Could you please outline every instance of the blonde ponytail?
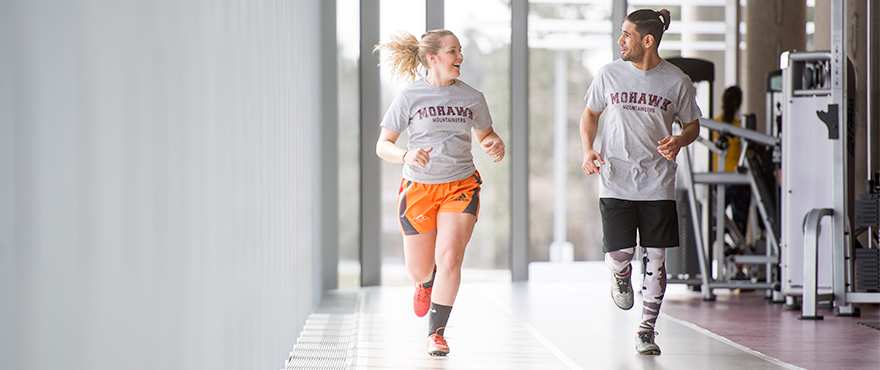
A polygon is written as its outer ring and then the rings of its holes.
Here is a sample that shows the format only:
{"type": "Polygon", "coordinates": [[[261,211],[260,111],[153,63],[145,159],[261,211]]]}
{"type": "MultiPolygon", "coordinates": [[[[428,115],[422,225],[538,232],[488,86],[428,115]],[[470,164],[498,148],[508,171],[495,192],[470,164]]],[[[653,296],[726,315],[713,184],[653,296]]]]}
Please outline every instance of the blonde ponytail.
{"type": "Polygon", "coordinates": [[[379,44],[374,47],[374,52],[384,50],[391,53],[385,58],[385,62],[390,62],[392,74],[401,78],[406,77],[407,80],[413,81],[418,77],[419,57],[419,43],[413,35],[405,32],[400,32],[399,34],[391,36],[391,41],[383,44],[379,44]]]}
{"type": "Polygon", "coordinates": [[[385,62],[390,62],[392,74],[399,78],[403,78],[409,81],[413,81],[417,79],[419,75],[419,65],[427,69],[429,68],[427,57],[429,54],[438,55],[441,46],[440,38],[449,35],[455,36],[453,33],[447,30],[432,30],[422,35],[420,43],[411,33],[403,32],[391,36],[391,41],[383,44],[379,44],[374,47],[374,52],[381,50],[391,53],[385,58],[385,62]]]}

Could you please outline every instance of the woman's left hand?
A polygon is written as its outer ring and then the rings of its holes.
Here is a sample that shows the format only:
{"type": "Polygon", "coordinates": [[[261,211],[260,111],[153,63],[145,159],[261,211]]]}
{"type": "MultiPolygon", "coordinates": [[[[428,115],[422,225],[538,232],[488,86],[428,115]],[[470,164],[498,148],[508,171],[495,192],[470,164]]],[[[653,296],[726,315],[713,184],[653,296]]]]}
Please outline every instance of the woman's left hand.
{"type": "Polygon", "coordinates": [[[489,127],[488,129],[480,131],[474,130],[477,140],[483,149],[490,157],[494,158],[494,162],[498,162],[503,159],[505,152],[505,145],[499,136],[494,131],[492,127],[489,127]]]}
{"type": "Polygon", "coordinates": [[[486,153],[491,157],[494,158],[494,162],[498,162],[502,160],[504,156],[505,152],[505,145],[499,137],[495,136],[496,137],[487,137],[480,143],[486,153]]]}

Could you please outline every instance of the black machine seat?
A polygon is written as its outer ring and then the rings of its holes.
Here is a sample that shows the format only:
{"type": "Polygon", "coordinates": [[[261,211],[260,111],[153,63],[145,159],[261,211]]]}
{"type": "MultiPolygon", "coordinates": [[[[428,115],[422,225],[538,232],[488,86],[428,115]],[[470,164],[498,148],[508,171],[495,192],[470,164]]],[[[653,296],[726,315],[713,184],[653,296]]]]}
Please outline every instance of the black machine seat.
{"type": "Polygon", "coordinates": [[[714,111],[711,103],[714,102],[714,84],[715,76],[714,63],[703,59],[691,58],[675,57],[673,58],[666,58],[666,60],[680,69],[691,78],[692,82],[695,83],[705,81],[709,83],[709,112],[708,117],[714,117],[714,111]]]}
{"type": "Polygon", "coordinates": [[[676,58],[667,58],[666,60],[676,66],[689,76],[694,83],[703,81],[714,82],[715,73],[714,72],[714,65],[712,62],[700,59],[692,58],[674,57],[676,58]]]}

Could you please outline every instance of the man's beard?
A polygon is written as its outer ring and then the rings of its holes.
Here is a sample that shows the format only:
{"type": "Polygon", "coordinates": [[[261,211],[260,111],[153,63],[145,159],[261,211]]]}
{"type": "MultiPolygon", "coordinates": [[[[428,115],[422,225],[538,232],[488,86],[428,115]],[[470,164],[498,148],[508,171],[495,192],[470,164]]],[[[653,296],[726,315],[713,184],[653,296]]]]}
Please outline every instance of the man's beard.
{"type": "Polygon", "coordinates": [[[644,53],[645,55],[644,49],[640,49],[638,53],[637,53],[635,48],[630,48],[627,53],[623,54],[621,57],[624,61],[635,62],[639,62],[643,59],[644,53]]]}

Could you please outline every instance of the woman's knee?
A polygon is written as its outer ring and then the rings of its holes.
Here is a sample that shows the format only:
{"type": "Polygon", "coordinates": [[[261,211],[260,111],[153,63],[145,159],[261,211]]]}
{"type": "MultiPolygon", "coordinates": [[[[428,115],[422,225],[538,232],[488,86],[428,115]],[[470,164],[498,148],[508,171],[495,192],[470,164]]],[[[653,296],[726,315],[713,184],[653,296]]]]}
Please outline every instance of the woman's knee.
{"type": "Polygon", "coordinates": [[[417,266],[407,266],[407,272],[410,279],[415,282],[426,282],[430,280],[433,274],[434,267],[433,265],[417,266]]]}
{"type": "Polygon", "coordinates": [[[436,258],[437,266],[438,270],[442,269],[446,271],[453,271],[460,270],[463,260],[464,254],[464,250],[459,250],[451,248],[439,251],[439,252],[436,258]]]}

